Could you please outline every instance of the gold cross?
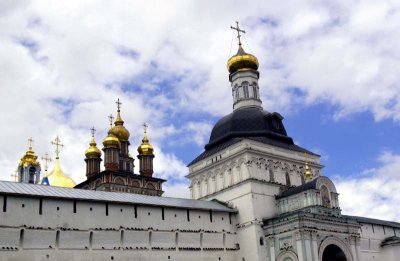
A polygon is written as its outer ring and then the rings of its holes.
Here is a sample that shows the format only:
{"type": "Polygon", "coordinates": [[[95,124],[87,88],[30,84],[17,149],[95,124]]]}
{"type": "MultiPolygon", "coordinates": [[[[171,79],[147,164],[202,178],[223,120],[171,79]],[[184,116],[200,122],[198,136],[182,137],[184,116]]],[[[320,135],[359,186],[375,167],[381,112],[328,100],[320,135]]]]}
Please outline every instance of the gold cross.
{"type": "Polygon", "coordinates": [[[148,127],[147,123],[143,123],[143,125],[142,125],[144,129],[144,133],[147,133],[147,129],[148,127]]]}
{"type": "Polygon", "coordinates": [[[117,104],[117,108],[119,112],[120,110],[120,108],[122,104],[119,99],[119,97],[115,103],[117,104]]]}
{"type": "Polygon", "coordinates": [[[112,126],[114,118],[112,114],[111,113],[108,117],[110,124],[110,128],[112,128],[112,126]]]}
{"type": "Polygon", "coordinates": [[[89,130],[91,130],[92,136],[93,138],[96,130],[94,127],[94,126],[89,130]]]}
{"type": "Polygon", "coordinates": [[[17,180],[18,175],[16,174],[19,172],[16,171],[12,173],[11,176],[13,179],[14,177],[14,182],[18,181],[17,180]]]}
{"type": "Polygon", "coordinates": [[[34,141],[32,137],[31,136],[28,140],[28,145],[31,150],[32,148],[32,146],[34,141]]]}
{"type": "Polygon", "coordinates": [[[237,20],[236,22],[236,27],[231,26],[231,29],[236,30],[238,35],[237,35],[239,46],[243,45],[241,43],[241,37],[240,33],[243,33],[244,35],[245,31],[239,28],[239,24],[237,20]]]}
{"type": "Polygon", "coordinates": [[[52,161],[51,157],[49,157],[48,153],[45,153],[45,154],[41,159],[45,161],[44,168],[45,166],[45,171],[49,170],[48,169],[48,163],[52,161]]]}
{"type": "Polygon", "coordinates": [[[58,136],[57,136],[54,141],[53,141],[50,143],[56,146],[55,154],[56,152],[56,157],[57,159],[59,158],[59,154],[62,147],[63,149],[64,145],[61,142],[58,136]]]}

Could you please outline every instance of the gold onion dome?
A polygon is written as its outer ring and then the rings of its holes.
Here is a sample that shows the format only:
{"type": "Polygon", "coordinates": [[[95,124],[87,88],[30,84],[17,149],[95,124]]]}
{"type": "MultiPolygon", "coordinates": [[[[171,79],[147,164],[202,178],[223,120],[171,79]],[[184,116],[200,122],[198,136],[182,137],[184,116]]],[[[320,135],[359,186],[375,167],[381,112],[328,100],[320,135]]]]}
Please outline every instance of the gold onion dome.
{"type": "Polygon", "coordinates": [[[142,140],[142,144],[137,148],[139,155],[153,155],[154,150],[152,145],[149,142],[146,131],[142,140]]]}
{"type": "Polygon", "coordinates": [[[89,158],[100,158],[101,156],[101,151],[97,148],[96,143],[93,136],[92,135],[92,139],[90,143],[90,147],[85,151],[85,156],[89,158]]]}
{"type": "Polygon", "coordinates": [[[239,43],[239,48],[237,54],[233,56],[228,60],[227,65],[227,66],[229,73],[233,73],[240,70],[249,69],[257,70],[259,66],[258,59],[254,56],[245,52],[242,47],[239,43]]]}
{"type": "Polygon", "coordinates": [[[122,119],[120,115],[120,110],[117,111],[117,116],[115,122],[114,121],[115,126],[110,129],[110,133],[114,135],[116,137],[121,141],[128,141],[130,136],[130,134],[128,130],[123,126],[124,121],[122,119]]]}
{"type": "Polygon", "coordinates": [[[59,161],[59,160],[58,156],[56,159],[55,166],[53,170],[47,177],[50,186],[63,187],[71,188],[75,187],[76,183],[69,177],[65,175],[61,169],[59,161]]]}
{"type": "Polygon", "coordinates": [[[112,147],[117,148],[121,147],[120,146],[120,142],[118,138],[113,134],[111,133],[111,129],[108,134],[104,140],[103,141],[103,146],[106,148],[112,147]]]}
{"type": "Polygon", "coordinates": [[[29,165],[35,166],[39,166],[41,164],[37,161],[37,157],[32,149],[32,148],[30,145],[29,147],[25,154],[21,159],[19,166],[23,166],[25,167],[29,165]]]}

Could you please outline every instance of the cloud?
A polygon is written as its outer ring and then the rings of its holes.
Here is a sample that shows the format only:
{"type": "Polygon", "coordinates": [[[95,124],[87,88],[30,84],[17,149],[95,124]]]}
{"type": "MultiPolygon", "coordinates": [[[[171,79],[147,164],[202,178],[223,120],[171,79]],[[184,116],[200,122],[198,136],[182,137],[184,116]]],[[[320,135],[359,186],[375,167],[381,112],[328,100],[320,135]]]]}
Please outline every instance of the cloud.
{"type": "Polygon", "coordinates": [[[400,185],[400,155],[393,154],[389,152],[383,152],[379,158],[381,165],[377,168],[365,170],[362,175],[348,178],[334,178],[337,189],[340,194],[340,204],[343,214],[362,216],[386,220],[393,220],[400,221],[400,209],[394,206],[400,205],[400,196],[397,192],[400,185]]]}
{"type": "MultiPolygon", "coordinates": [[[[157,147],[156,169],[162,177],[178,177],[180,184],[184,182],[184,166],[176,151],[163,149],[164,145],[179,132],[183,139],[200,147],[204,145],[214,117],[229,113],[232,109],[231,91],[226,67],[232,35],[228,27],[238,18],[246,30],[245,50],[253,52],[260,59],[260,84],[264,108],[285,113],[318,103],[333,103],[335,120],[362,111],[372,112],[376,120],[387,119],[400,120],[400,90],[398,68],[400,64],[400,36],[397,32],[400,21],[399,8],[393,3],[383,1],[335,2],[294,1],[265,3],[261,1],[254,1],[243,10],[242,2],[123,1],[103,3],[99,5],[97,1],[70,1],[61,3],[45,0],[31,1],[1,1],[0,48],[0,121],[8,126],[0,129],[0,179],[10,179],[9,174],[15,167],[26,148],[26,139],[32,135],[35,139],[35,150],[39,156],[53,150],[48,143],[58,134],[66,146],[62,154],[62,169],[79,181],[84,179],[83,153],[90,139],[89,128],[94,125],[98,130],[96,137],[100,148],[108,127],[106,116],[115,111],[114,100],[119,97],[123,103],[123,119],[131,133],[132,153],[140,143],[142,132],[140,125],[145,121],[150,124],[150,139],[157,147]]],[[[233,43],[232,54],[237,50],[233,43]]]]}

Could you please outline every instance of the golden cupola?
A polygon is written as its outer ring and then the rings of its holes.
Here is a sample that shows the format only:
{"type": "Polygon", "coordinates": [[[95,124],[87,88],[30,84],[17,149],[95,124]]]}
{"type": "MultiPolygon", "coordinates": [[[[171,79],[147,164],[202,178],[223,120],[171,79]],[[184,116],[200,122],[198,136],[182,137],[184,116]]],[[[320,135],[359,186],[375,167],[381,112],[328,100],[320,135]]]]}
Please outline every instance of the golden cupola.
{"type": "Polygon", "coordinates": [[[241,38],[245,31],[240,28],[238,22],[236,22],[236,27],[231,26],[231,29],[237,31],[238,44],[239,46],[237,53],[228,60],[227,65],[228,70],[230,74],[234,73],[241,70],[247,70],[251,69],[253,70],[257,70],[259,66],[258,59],[254,56],[245,52],[242,47],[241,38]]]}
{"type": "Polygon", "coordinates": [[[63,187],[71,188],[75,187],[76,183],[69,177],[64,174],[61,168],[59,160],[59,157],[56,157],[55,164],[55,166],[52,172],[47,176],[48,182],[50,186],[63,187]]]}
{"type": "Polygon", "coordinates": [[[64,146],[60,141],[59,137],[55,137],[57,138],[51,143],[56,146],[56,151],[55,149],[56,155],[55,164],[54,168],[50,174],[46,177],[47,181],[50,186],[63,187],[71,188],[75,187],[76,183],[73,180],[73,179],[65,175],[61,168],[59,158],[60,148],[64,146]]]}
{"type": "Polygon", "coordinates": [[[100,149],[98,149],[97,145],[94,139],[94,128],[92,128],[92,137],[89,148],[85,151],[85,156],[88,158],[99,158],[101,157],[101,153],[100,149]]]}
{"type": "Polygon", "coordinates": [[[120,105],[123,103],[121,103],[118,98],[117,102],[117,115],[116,119],[114,123],[115,126],[110,129],[110,133],[111,133],[116,137],[122,142],[127,141],[129,140],[130,134],[128,130],[123,126],[124,122],[121,117],[120,112],[120,105]]]}
{"type": "MultiPolygon", "coordinates": [[[[144,134],[144,136],[142,140],[142,144],[139,146],[137,150],[138,150],[139,156],[152,155],[153,155],[154,150],[152,145],[149,142],[149,140],[147,136],[147,132],[146,129],[145,129],[144,134]]],[[[147,128],[147,124],[146,127],[144,127],[147,128]]]]}
{"type": "Polygon", "coordinates": [[[36,156],[34,150],[33,152],[32,145],[33,139],[31,138],[27,141],[29,141],[29,145],[28,149],[25,154],[21,159],[19,165],[19,166],[26,167],[30,165],[33,166],[39,166],[40,164],[37,160],[38,157],[36,156]]]}
{"type": "Polygon", "coordinates": [[[111,132],[111,130],[110,130],[107,136],[104,138],[103,143],[104,148],[119,148],[120,146],[120,142],[118,138],[113,134],[111,132]]]}
{"type": "Polygon", "coordinates": [[[227,63],[227,66],[229,73],[233,73],[242,70],[246,70],[250,69],[257,70],[259,66],[258,59],[254,56],[250,54],[246,53],[242,47],[241,43],[240,42],[239,47],[239,48],[236,54],[229,59],[227,63]]]}

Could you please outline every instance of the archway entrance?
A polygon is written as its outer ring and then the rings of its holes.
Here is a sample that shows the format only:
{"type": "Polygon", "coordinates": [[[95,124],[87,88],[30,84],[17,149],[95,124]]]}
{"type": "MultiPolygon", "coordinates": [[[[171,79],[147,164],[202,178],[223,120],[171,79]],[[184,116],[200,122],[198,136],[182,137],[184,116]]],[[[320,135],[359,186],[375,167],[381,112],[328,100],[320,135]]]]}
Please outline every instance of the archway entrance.
{"type": "Polygon", "coordinates": [[[328,245],[324,250],[323,254],[322,261],[347,261],[346,255],[344,253],[338,246],[331,244],[332,245],[328,245]]]}

